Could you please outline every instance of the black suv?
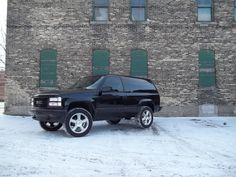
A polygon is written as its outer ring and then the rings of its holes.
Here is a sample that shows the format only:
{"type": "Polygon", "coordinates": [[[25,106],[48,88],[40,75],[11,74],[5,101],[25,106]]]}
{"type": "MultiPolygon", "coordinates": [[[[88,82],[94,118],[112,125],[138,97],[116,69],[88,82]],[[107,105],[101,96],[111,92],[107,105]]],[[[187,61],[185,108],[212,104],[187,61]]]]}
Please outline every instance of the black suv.
{"type": "Polygon", "coordinates": [[[63,91],[54,91],[41,93],[33,97],[32,102],[32,108],[33,118],[39,121],[42,128],[48,131],[57,131],[64,123],[66,132],[73,136],[78,137],[86,135],[91,129],[93,121],[105,120],[110,124],[118,124],[122,118],[130,119],[134,116],[142,128],[149,128],[153,121],[153,112],[157,112],[161,109],[160,104],[160,97],[156,87],[150,80],[133,77],[112,75],[107,75],[105,76],[98,76],[86,77],[80,80],[67,90],[63,91]]]}

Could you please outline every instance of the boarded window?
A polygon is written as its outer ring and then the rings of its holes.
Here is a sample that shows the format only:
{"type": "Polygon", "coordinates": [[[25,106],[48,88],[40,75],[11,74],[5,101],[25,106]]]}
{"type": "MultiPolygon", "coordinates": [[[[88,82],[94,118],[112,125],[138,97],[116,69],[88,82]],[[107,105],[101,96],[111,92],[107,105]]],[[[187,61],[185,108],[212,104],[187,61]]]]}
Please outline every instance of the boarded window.
{"type": "Polygon", "coordinates": [[[132,50],[131,53],[131,76],[147,77],[148,75],[148,60],[147,51],[139,49],[135,50],[132,50]]]}
{"type": "Polygon", "coordinates": [[[109,62],[110,54],[108,50],[94,50],[93,53],[92,61],[93,69],[93,75],[102,75],[109,74],[109,62]]]}
{"type": "Polygon", "coordinates": [[[213,11],[212,4],[212,0],[198,0],[198,21],[204,21],[202,22],[207,21],[205,22],[209,21],[212,21],[212,15],[213,11]]]}
{"type": "Polygon", "coordinates": [[[199,53],[199,86],[202,87],[210,87],[215,86],[216,79],[215,72],[215,56],[214,51],[206,49],[201,49],[199,53]]]}
{"type": "Polygon", "coordinates": [[[57,51],[53,49],[43,49],[40,53],[40,87],[54,87],[56,86],[57,76],[57,51]]]}

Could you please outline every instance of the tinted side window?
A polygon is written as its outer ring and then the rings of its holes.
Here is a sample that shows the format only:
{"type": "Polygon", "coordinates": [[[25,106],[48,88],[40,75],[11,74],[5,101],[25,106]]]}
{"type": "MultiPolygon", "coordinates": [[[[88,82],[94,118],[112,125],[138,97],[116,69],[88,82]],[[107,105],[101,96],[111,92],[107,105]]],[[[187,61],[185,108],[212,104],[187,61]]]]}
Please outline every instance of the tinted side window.
{"type": "Polygon", "coordinates": [[[123,86],[121,81],[119,77],[107,77],[105,80],[104,85],[103,83],[103,87],[112,87],[113,91],[123,91],[123,86]]]}
{"type": "Polygon", "coordinates": [[[124,86],[124,90],[128,92],[156,92],[156,90],[155,86],[151,83],[145,80],[133,78],[122,77],[122,79],[124,86]]]}

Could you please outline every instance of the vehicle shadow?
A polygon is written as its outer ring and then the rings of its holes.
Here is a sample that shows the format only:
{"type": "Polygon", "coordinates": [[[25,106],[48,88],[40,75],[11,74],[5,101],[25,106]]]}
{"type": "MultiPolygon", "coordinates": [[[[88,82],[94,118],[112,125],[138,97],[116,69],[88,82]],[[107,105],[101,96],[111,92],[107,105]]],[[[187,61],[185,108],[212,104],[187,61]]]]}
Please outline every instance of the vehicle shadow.
{"type": "MultiPolygon", "coordinates": [[[[106,122],[107,121],[102,121],[94,122],[92,127],[88,135],[86,136],[96,136],[108,134],[110,135],[125,134],[135,135],[136,134],[141,134],[144,132],[146,132],[152,134],[159,135],[159,131],[158,130],[155,126],[155,123],[151,128],[147,129],[144,129],[140,128],[138,124],[135,121],[131,120],[132,121],[126,120],[122,120],[119,124],[115,125],[111,125],[106,122]]],[[[68,135],[65,131],[64,127],[60,129],[61,130],[51,132],[43,131],[37,132],[37,136],[38,135],[48,138],[53,138],[66,137],[66,138],[70,137],[74,138],[72,136],[68,135]]]]}
{"type": "Polygon", "coordinates": [[[91,134],[105,134],[111,132],[119,132],[123,133],[136,132],[140,131],[141,129],[138,125],[132,122],[122,122],[116,125],[110,125],[105,122],[100,122],[98,123],[96,125],[96,122],[93,126],[91,130],[91,134]]]}
{"type": "Polygon", "coordinates": [[[158,136],[160,135],[160,131],[158,127],[156,125],[155,120],[150,128],[146,129],[141,128],[136,122],[135,120],[121,120],[121,122],[119,124],[115,125],[110,125],[104,121],[99,122],[95,122],[91,130],[90,135],[102,135],[111,133],[114,134],[118,133],[121,134],[128,134],[132,135],[139,134],[143,134],[143,132],[153,135],[158,136]]]}

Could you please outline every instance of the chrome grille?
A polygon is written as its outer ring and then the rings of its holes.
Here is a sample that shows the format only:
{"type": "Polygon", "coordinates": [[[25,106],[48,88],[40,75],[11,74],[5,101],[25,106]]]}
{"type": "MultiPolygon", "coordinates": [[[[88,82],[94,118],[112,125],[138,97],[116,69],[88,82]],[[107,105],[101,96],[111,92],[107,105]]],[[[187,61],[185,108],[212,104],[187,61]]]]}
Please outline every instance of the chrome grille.
{"type": "Polygon", "coordinates": [[[48,98],[34,98],[34,106],[37,107],[47,107],[48,103],[48,98]]]}

